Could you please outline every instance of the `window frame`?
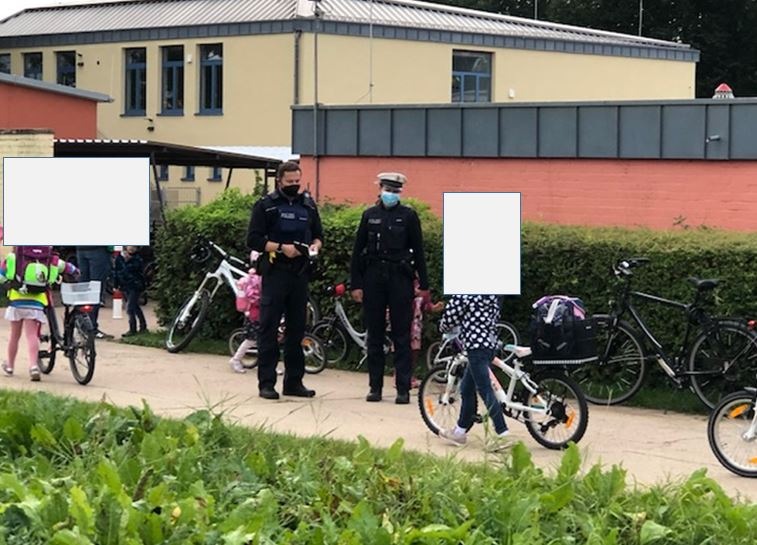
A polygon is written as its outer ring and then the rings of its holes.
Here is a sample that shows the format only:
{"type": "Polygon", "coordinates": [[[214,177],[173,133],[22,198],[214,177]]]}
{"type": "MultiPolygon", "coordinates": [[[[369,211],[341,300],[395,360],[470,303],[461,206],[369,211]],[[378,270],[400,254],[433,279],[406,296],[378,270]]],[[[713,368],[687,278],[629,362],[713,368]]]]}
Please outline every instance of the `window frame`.
{"type": "Polygon", "coordinates": [[[56,82],[61,85],[69,86],[75,88],[76,86],[77,75],[76,70],[77,56],[75,50],[67,50],[63,51],[55,51],[56,65],[56,82]],[[61,70],[61,60],[64,55],[71,55],[71,62],[70,69],[63,72],[61,70]],[[61,75],[72,74],[72,84],[63,83],[61,75]]]}
{"type": "Polygon", "coordinates": [[[207,179],[207,181],[212,182],[221,182],[223,179],[223,171],[222,167],[215,166],[210,168],[210,175],[207,179]]]}
{"type": "Polygon", "coordinates": [[[451,85],[451,102],[456,104],[463,103],[489,103],[493,102],[493,88],[492,84],[493,74],[493,62],[494,56],[493,52],[468,50],[453,49],[452,60],[452,80],[453,84],[456,77],[460,79],[459,99],[455,101],[454,87],[451,85]],[[455,70],[455,62],[456,56],[473,57],[488,57],[488,72],[481,72],[462,70],[455,70]],[[466,78],[473,78],[475,82],[474,88],[475,98],[473,101],[466,100],[466,78]],[[482,80],[486,80],[487,86],[485,90],[482,85],[482,80]],[[486,100],[481,98],[486,93],[486,100]]]}
{"type": "Polygon", "coordinates": [[[147,51],[146,47],[136,47],[132,48],[124,48],[124,116],[146,116],[147,92],[147,51]],[[137,106],[141,105],[143,108],[133,108],[129,101],[129,92],[130,76],[137,77],[135,88],[137,106]],[[130,62],[130,52],[140,50],[144,52],[144,62],[130,62]],[[144,93],[142,93],[142,83],[144,83],[144,93]]]}
{"type": "Polygon", "coordinates": [[[199,44],[200,69],[199,74],[199,104],[198,115],[223,115],[223,43],[212,43],[208,44],[199,44]],[[205,54],[206,48],[220,48],[220,59],[216,59],[210,60],[205,58],[205,54]],[[206,84],[205,77],[205,68],[211,67],[211,81],[206,84]],[[210,107],[205,107],[206,95],[208,88],[210,91],[210,107]]]}
{"type": "Polygon", "coordinates": [[[7,66],[8,70],[7,72],[3,71],[0,71],[0,73],[4,73],[11,74],[12,72],[12,56],[10,52],[2,52],[4,53],[0,53],[0,58],[7,59],[7,66]]]}
{"type": "Polygon", "coordinates": [[[160,164],[159,166],[158,164],[158,172],[157,176],[158,176],[157,180],[160,181],[168,181],[169,179],[169,165],[164,164],[160,164]]]}
{"type": "Polygon", "coordinates": [[[179,45],[161,46],[161,108],[160,115],[167,116],[184,116],[184,77],[185,73],[184,60],[184,45],[178,44],[179,45]],[[166,108],[166,82],[169,75],[172,81],[173,89],[181,89],[181,95],[173,97],[173,106],[166,108]],[[168,54],[171,48],[181,48],[181,60],[167,60],[168,54]]]}
{"type": "Polygon", "coordinates": [[[185,165],[185,171],[184,175],[181,179],[182,182],[194,182],[195,180],[195,168],[196,167],[187,165],[186,167],[185,165]]]}
{"type": "Polygon", "coordinates": [[[22,54],[23,64],[23,71],[24,77],[41,81],[43,80],[44,70],[44,57],[43,52],[27,52],[22,54]],[[38,55],[40,60],[39,63],[39,77],[35,77],[28,75],[27,68],[28,68],[27,61],[32,55],[38,55]]]}

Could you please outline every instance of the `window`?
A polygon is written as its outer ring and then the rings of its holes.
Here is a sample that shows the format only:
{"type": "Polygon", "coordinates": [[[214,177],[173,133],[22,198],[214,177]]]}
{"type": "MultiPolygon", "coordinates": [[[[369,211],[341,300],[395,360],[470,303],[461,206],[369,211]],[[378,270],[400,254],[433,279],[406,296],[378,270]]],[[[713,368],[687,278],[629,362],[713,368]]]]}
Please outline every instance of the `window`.
{"type": "Polygon", "coordinates": [[[195,167],[193,166],[186,166],[185,169],[185,173],[184,177],[181,178],[181,181],[194,181],[195,179],[195,167]]]}
{"type": "Polygon", "coordinates": [[[9,53],[0,54],[0,73],[4,73],[9,74],[11,73],[11,57],[9,53]]]}
{"type": "Polygon", "coordinates": [[[27,53],[23,54],[24,66],[24,77],[40,80],[42,79],[42,74],[43,60],[42,53],[38,52],[36,53],[27,53]]]}
{"type": "Polygon", "coordinates": [[[158,166],[158,181],[167,181],[169,178],[169,170],[168,165],[163,164],[158,166]]]}
{"type": "Polygon", "coordinates": [[[223,87],[222,83],[223,69],[223,48],[222,44],[200,45],[201,70],[200,77],[200,113],[205,114],[218,114],[222,113],[222,95],[223,87]]]}
{"type": "Polygon", "coordinates": [[[165,115],[183,115],[184,78],[184,73],[183,58],[184,54],[183,46],[169,46],[161,48],[162,56],[162,77],[161,100],[161,113],[165,115]]]}
{"type": "Polygon", "coordinates": [[[76,52],[73,51],[56,52],[57,79],[57,83],[63,85],[74,87],[76,87],[76,52]]]}
{"type": "Polygon", "coordinates": [[[222,181],[222,168],[220,167],[212,167],[210,172],[210,176],[207,181],[222,181]]]}
{"type": "Polygon", "coordinates": [[[491,79],[492,53],[462,51],[454,50],[453,55],[452,84],[452,102],[491,102],[491,79]]]}
{"type": "Polygon", "coordinates": [[[125,80],[126,84],[125,93],[125,115],[145,115],[146,105],[146,48],[131,48],[125,50],[125,80]]]}

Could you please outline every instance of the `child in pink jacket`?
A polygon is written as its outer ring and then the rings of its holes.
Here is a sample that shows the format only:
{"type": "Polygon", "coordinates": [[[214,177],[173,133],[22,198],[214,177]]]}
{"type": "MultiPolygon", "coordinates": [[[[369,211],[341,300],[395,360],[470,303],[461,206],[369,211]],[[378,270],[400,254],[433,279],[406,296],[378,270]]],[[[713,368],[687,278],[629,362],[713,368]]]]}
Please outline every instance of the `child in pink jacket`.
{"type": "Polygon", "coordinates": [[[252,266],[249,270],[247,275],[237,281],[237,288],[242,292],[237,298],[237,310],[244,313],[245,317],[246,337],[233,357],[229,361],[232,370],[237,373],[247,373],[241,361],[248,350],[257,346],[257,339],[259,331],[260,309],[260,299],[262,284],[262,279],[256,272],[256,263],[260,254],[256,251],[252,251],[250,255],[252,266]]]}

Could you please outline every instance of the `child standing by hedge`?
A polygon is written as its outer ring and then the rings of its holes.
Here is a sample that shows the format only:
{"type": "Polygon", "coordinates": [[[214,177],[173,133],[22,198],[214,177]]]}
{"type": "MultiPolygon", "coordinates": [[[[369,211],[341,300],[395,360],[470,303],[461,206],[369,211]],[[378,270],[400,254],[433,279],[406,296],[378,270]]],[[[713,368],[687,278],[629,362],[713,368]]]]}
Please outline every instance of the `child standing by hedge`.
{"type": "Polygon", "coordinates": [[[61,274],[78,276],[79,272],[77,268],[59,258],[53,251],[51,246],[29,246],[15,248],[0,265],[0,284],[11,283],[8,292],[9,305],[6,310],[5,317],[11,324],[10,337],[7,350],[7,360],[0,365],[5,376],[10,377],[14,374],[15,362],[19,346],[20,338],[23,332],[27,340],[29,360],[29,373],[32,381],[40,381],[41,377],[38,361],[40,325],[47,323],[45,308],[51,304],[49,286],[57,281],[61,274]]]}
{"type": "Polygon", "coordinates": [[[237,373],[247,373],[242,363],[242,358],[249,349],[257,346],[258,341],[260,312],[260,299],[262,284],[262,278],[257,274],[256,267],[257,261],[260,255],[258,251],[252,251],[250,255],[251,267],[246,275],[237,281],[237,287],[243,293],[237,299],[237,310],[245,314],[246,338],[240,345],[237,351],[229,362],[231,369],[237,373]]]}
{"type": "Polygon", "coordinates": [[[119,254],[115,262],[115,287],[125,292],[127,301],[127,312],[129,319],[129,331],[121,336],[128,337],[147,331],[146,319],[140,306],[141,295],[145,288],[144,265],[142,258],[138,253],[138,246],[126,246],[124,251],[119,254]],[[139,330],[137,330],[137,320],[139,324],[139,330]]]}

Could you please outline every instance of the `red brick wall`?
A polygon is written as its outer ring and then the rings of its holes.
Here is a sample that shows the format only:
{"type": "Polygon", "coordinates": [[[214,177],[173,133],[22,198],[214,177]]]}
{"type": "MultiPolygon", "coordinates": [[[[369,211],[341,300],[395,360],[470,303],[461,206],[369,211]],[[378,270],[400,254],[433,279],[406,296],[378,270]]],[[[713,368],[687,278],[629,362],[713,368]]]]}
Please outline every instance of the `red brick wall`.
{"type": "Polygon", "coordinates": [[[91,100],[8,84],[0,84],[0,128],[29,129],[37,129],[41,128],[52,129],[56,138],[97,138],[97,103],[91,100]]]}
{"type": "MultiPolygon", "coordinates": [[[[330,198],[336,201],[371,202],[379,192],[373,182],[377,173],[383,171],[400,171],[409,176],[405,194],[429,203],[441,215],[443,192],[522,192],[522,219],[553,223],[583,225],[646,226],[658,229],[672,228],[678,217],[691,226],[704,225],[742,231],[757,231],[757,161],[596,160],[548,159],[474,159],[325,157],[320,160],[320,199],[330,198]]],[[[314,189],[314,163],[311,157],[302,157],[303,178],[314,189]]]]}

